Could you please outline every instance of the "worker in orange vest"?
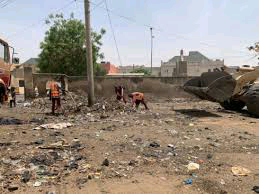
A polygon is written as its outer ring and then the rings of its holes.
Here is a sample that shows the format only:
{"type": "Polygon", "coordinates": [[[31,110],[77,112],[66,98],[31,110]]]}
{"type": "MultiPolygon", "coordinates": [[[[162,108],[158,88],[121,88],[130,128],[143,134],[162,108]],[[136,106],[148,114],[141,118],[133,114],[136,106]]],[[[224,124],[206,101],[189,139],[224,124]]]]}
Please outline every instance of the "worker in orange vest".
{"type": "Polygon", "coordinates": [[[146,110],[148,110],[147,104],[146,103],[144,99],[144,94],[139,92],[135,92],[128,95],[131,99],[132,97],[132,105],[133,107],[135,103],[136,107],[137,108],[138,108],[140,103],[142,103],[145,107],[146,110]]]}
{"type": "Polygon", "coordinates": [[[54,114],[56,109],[59,109],[61,107],[60,92],[60,88],[59,84],[55,81],[51,81],[50,86],[49,84],[51,97],[52,103],[52,114],[54,114]],[[57,108],[56,106],[57,103],[57,108]]]}

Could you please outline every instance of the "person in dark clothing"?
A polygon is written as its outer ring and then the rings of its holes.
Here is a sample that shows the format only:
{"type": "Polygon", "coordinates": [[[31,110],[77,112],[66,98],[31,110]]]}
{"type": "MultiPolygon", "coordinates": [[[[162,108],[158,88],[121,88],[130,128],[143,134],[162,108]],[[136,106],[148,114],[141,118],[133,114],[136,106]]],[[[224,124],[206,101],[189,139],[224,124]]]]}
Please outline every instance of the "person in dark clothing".
{"type": "Polygon", "coordinates": [[[16,92],[14,87],[12,87],[10,91],[10,108],[14,107],[13,106],[13,104],[15,108],[16,106],[16,92]]]}
{"type": "Polygon", "coordinates": [[[3,104],[5,95],[5,90],[6,92],[4,85],[3,86],[0,82],[0,104],[3,104]]]}
{"type": "Polygon", "coordinates": [[[127,101],[127,100],[124,94],[125,89],[126,88],[120,85],[118,86],[113,86],[115,87],[116,99],[119,101],[123,100],[123,101],[126,105],[127,101]]]}

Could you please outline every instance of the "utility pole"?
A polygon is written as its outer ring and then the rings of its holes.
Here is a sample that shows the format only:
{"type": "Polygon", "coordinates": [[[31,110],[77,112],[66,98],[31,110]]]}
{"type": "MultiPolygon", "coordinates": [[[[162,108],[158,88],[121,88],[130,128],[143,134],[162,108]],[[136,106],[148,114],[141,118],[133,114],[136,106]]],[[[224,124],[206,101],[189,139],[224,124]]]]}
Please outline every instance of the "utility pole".
{"type": "Polygon", "coordinates": [[[153,50],[153,30],[152,32],[153,28],[152,27],[150,28],[151,34],[151,74],[152,72],[152,56],[153,52],[152,54],[153,50]]]}
{"type": "Polygon", "coordinates": [[[93,69],[92,50],[91,34],[90,17],[90,5],[89,0],[84,0],[85,14],[85,23],[86,33],[85,31],[86,37],[86,47],[87,57],[86,55],[87,61],[87,71],[88,89],[88,105],[91,106],[93,105],[95,101],[94,90],[94,82],[93,69]]]}

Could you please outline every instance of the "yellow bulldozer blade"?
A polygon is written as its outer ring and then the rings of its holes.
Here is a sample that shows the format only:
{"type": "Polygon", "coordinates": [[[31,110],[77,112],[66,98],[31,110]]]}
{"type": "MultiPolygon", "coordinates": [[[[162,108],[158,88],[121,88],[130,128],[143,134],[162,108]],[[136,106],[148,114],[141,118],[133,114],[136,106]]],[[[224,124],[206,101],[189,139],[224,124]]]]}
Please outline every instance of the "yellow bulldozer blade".
{"type": "Polygon", "coordinates": [[[223,102],[231,97],[234,91],[236,84],[236,80],[229,74],[225,72],[222,72],[218,71],[216,72],[208,72],[204,73],[199,77],[194,78],[186,82],[184,86],[184,90],[189,93],[193,94],[198,97],[202,99],[217,102],[223,102]]]}

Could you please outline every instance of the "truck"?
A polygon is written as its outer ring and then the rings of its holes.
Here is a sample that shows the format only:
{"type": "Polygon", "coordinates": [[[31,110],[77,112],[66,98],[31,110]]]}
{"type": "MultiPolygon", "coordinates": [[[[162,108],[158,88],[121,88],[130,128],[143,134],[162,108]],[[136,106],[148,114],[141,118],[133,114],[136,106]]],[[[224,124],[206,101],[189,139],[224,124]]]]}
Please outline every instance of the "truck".
{"type": "Polygon", "coordinates": [[[8,99],[8,88],[10,87],[11,81],[11,70],[12,64],[16,64],[19,63],[19,59],[18,58],[14,58],[14,48],[9,45],[8,42],[0,38],[0,103],[2,103],[8,99]]]}

